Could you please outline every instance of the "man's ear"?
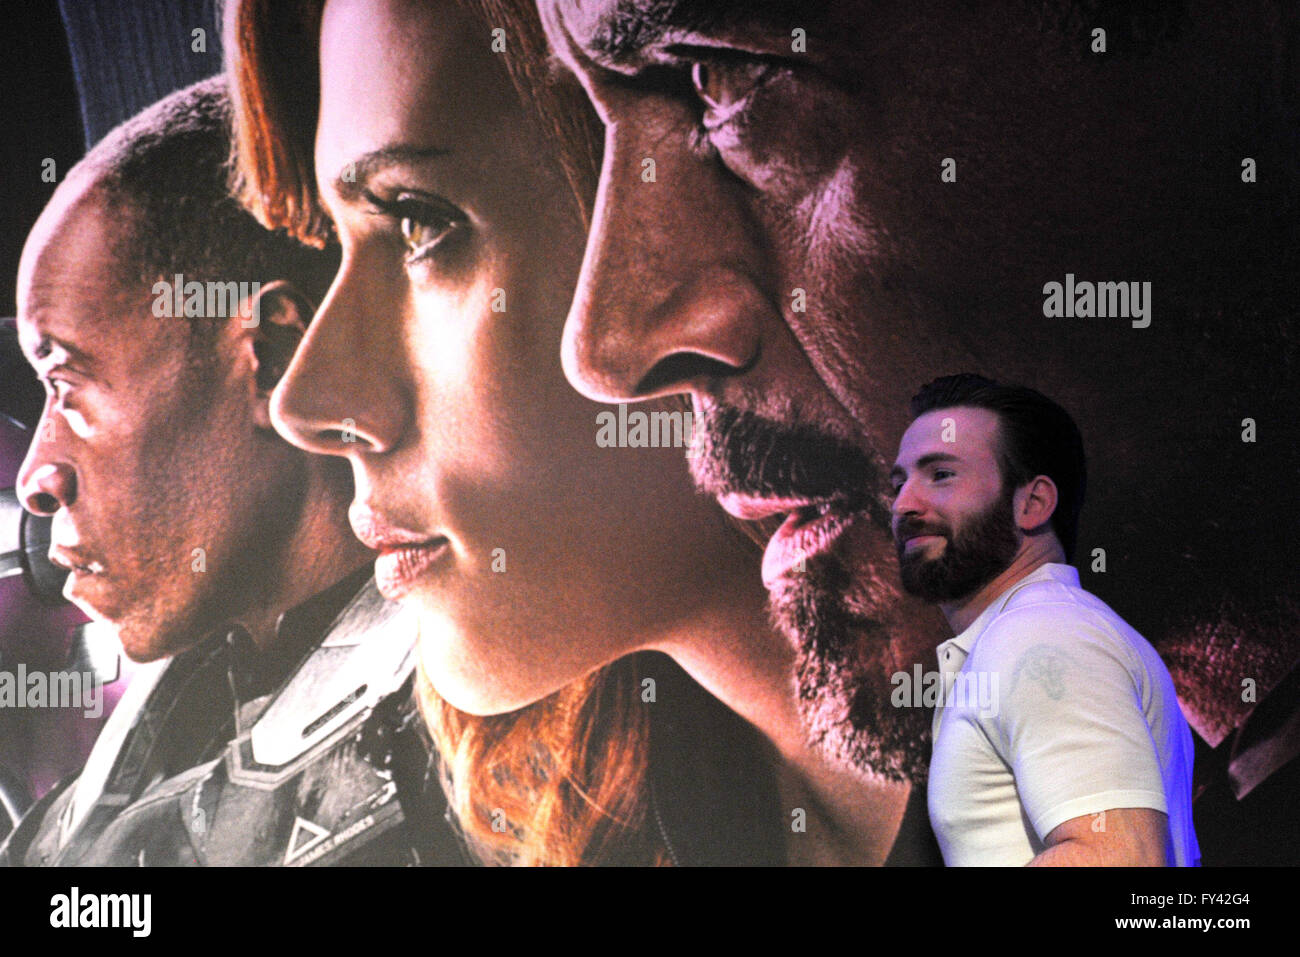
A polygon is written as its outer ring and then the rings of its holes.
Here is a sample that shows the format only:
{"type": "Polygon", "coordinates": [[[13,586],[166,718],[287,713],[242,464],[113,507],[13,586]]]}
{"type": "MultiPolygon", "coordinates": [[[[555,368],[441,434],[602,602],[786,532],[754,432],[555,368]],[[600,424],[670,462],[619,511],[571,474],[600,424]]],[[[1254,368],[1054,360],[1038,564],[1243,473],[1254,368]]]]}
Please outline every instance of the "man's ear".
{"type": "Polygon", "coordinates": [[[251,305],[252,321],[241,323],[251,337],[256,366],[256,385],[259,423],[270,429],[269,396],[287,370],[316,309],[310,299],[289,280],[277,280],[261,286],[251,305]]]}
{"type": "Polygon", "coordinates": [[[1053,480],[1045,475],[1038,475],[1016,492],[1016,511],[1015,516],[1018,526],[1027,534],[1031,534],[1047,525],[1055,511],[1058,503],[1058,490],[1053,480]]]}
{"type": "Polygon", "coordinates": [[[258,391],[269,395],[286,371],[315,311],[313,303],[289,280],[277,280],[261,287],[253,302],[252,314],[256,322],[252,329],[254,353],[257,361],[256,376],[258,391]]]}

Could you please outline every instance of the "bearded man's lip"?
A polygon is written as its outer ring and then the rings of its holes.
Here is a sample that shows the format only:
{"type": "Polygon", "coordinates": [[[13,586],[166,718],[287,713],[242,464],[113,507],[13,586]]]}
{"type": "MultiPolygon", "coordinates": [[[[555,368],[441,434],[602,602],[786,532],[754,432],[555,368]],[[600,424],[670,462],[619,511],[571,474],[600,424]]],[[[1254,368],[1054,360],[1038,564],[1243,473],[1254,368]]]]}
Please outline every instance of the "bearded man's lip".
{"type": "Polygon", "coordinates": [[[751,521],[788,513],[817,504],[817,500],[804,498],[766,498],[735,493],[726,493],[716,498],[723,509],[736,518],[751,521]]]}
{"type": "Polygon", "coordinates": [[[808,561],[817,559],[834,548],[839,539],[856,523],[866,517],[862,511],[843,507],[843,503],[831,503],[810,512],[793,512],[767,543],[762,563],[762,578],[766,587],[773,589],[781,578],[806,571],[808,561]]]}

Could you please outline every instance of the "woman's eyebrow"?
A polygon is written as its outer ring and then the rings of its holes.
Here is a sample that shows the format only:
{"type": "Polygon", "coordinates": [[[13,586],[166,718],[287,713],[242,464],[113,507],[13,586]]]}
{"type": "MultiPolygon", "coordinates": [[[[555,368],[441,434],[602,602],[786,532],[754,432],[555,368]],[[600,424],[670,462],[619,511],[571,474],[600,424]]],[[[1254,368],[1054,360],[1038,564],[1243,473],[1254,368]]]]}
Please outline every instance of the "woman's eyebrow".
{"type": "Polygon", "coordinates": [[[364,192],[367,183],[380,171],[396,166],[408,166],[421,165],[450,154],[450,149],[414,146],[405,144],[394,144],[381,147],[363,154],[343,164],[331,183],[334,191],[341,199],[354,200],[364,192]]]}

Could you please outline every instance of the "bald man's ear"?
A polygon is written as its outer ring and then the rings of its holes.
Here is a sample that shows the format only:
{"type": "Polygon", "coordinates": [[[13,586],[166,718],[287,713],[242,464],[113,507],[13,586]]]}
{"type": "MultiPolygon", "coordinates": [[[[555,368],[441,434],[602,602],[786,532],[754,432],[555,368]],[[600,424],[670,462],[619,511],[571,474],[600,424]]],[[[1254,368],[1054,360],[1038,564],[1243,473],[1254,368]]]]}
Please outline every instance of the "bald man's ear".
{"type": "Polygon", "coordinates": [[[287,369],[316,309],[310,300],[289,280],[278,280],[262,286],[254,300],[252,312],[253,322],[245,323],[245,328],[250,328],[257,365],[256,381],[259,394],[268,397],[287,369]]]}

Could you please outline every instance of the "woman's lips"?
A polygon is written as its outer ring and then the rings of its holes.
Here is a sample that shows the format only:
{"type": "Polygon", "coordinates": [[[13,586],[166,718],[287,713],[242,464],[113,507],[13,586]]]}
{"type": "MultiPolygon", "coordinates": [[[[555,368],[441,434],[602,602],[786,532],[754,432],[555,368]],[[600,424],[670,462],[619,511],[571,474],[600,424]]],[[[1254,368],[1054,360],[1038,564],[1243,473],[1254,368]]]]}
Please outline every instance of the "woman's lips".
{"type": "Polygon", "coordinates": [[[376,584],[381,593],[390,600],[397,601],[409,593],[419,580],[449,549],[450,542],[445,538],[439,538],[423,543],[408,543],[382,548],[375,562],[375,572],[376,584]]]}
{"type": "Polygon", "coordinates": [[[406,595],[429,569],[434,564],[449,551],[450,541],[446,536],[418,532],[389,523],[379,512],[360,502],[354,502],[349,510],[349,520],[358,539],[369,548],[380,553],[375,562],[376,585],[383,595],[390,600],[397,600],[406,595]]]}

